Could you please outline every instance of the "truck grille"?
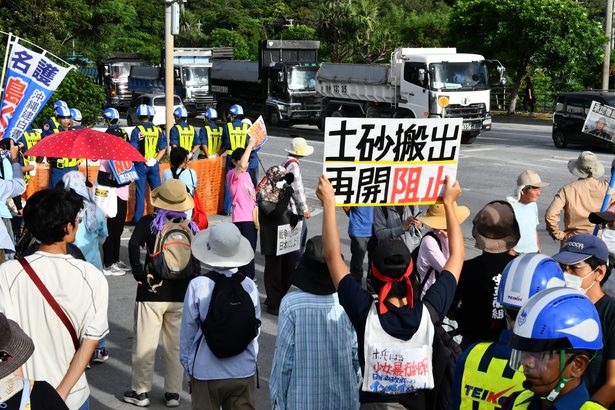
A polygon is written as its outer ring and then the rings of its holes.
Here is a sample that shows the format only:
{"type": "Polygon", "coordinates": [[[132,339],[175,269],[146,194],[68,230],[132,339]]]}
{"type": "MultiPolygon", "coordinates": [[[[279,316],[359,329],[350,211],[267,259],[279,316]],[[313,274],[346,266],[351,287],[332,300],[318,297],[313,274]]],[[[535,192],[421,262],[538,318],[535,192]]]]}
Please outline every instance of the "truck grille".
{"type": "Polygon", "coordinates": [[[212,95],[204,91],[194,91],[192,95],[196,102],[200,104],[209,104],[214,102],[214,99],[212,95]]]}
{"type": "Polygon", "coordinates": [[[486,107],[484,103],[478,103],[465,106],[454,104],[449,105],[446,109],[446,118],[463,118],[467,119],[474,118],[484,118],[486,111],[486,107]]]}

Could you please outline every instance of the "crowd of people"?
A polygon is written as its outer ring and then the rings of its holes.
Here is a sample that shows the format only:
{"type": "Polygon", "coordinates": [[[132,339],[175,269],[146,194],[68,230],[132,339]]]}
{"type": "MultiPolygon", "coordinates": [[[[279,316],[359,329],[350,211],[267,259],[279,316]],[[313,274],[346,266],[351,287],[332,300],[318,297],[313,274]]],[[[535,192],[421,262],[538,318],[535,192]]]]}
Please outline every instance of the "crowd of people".
{"type": "MultiPolygon", "coordinates": [[[[615,255],[615,205],[599,212],[609,185],[599,158],[587,151],[567,165],[578,180],[559,189],[544,218],[549,234],[562,245],[553,256],[544,255],[537,231],[540,220],[536,203],[546,184],[534,170],[522,171],[510,197],[485,204],[472,218],[472,235],[481,254],[466,261],[461,224],[470,217],[471,209],[457,203],[462,192],[459,182],[446,179],[440,203],[421,209],[416,205],[346,207],[350,255],[343,255],[333,186],[323,175],[315,192],[323,207],[322,235],[308,237],[309,210],[301,173],[301,160],[315,151],[303,138],[291,139],[285,161],[266,170],[264,178],[258,182],[258,150],[240,106],[230,107],[228,124],[217,125],[215,109],[206,110],[207,125],[199,132],[186,122],[187,112],[180,106],[168,143],[161,129],[151,123],[152,107],[142,106],[136,111],[141,123],[129,135],[118,125],[119,113],[111,107],[103,112],[110,133],[133,145],[147,160],[137,166],[136,208],[126,264],[120,260],[120,239],[125,227],[128,185],[117,181],[112,160],[102,161],[95,186],[117,189],[116,212],[111,216],[95,202],[92,187],[70,158],[46,158],[51,167],[50,186],[33,194],[13,218],[0,225],[0,247],[4,252],[0,272],[0,409],[88,409],[91,403],[86,368],[109,359],[107,347],[109,295],[107,277],[131,272],[136,282],[131,384],[121,400],[141,408],[150,405],[156,353],[160,339],[164,369],[164,401],[167,407],[179,407],[184,380],[188,382],[192,409],[255,409],[260,328],[262,316],[255,262],[258,242],[264,261],[264,311],[278,322],[274,356],[268,380],[273,409],[615,409],[615,306],[609,284],[611,255],[615,255]],[[191,159],[226,155],[225,210],[231,220],[199,228],[194,219],[197,175],[186,166],[191,159]],[[147,215],[143,205],[147,180],[154,212],[147,215]],[[283,228],[296,239],[288,250],[280,244],[283,228]],[[170,169],[161,176],[158,164],[169,151],[170,169]],[[592,235],[597,223],[600,235],[592,235]]],[[[33,145],[31,131],[21,140],[8,142],[0,186],[0,202],[19,202],[25,187],[24,172],[35,172],[39,159],[25,158],[19,154],[33,145]]],[[[53,119],[45,125],[42,137],[79,126],[80,113],[59,102],[53,119]]]]}

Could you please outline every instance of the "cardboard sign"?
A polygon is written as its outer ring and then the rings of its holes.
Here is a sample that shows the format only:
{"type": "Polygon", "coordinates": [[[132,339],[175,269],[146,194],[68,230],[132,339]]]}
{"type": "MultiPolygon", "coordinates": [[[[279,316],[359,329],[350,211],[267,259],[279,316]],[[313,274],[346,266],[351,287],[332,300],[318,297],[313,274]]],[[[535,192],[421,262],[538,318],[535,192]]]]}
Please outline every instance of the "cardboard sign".
{"type": "Polygon", "coordinates": [[[303,221],[299,221],[295,227],[293,228],[288,224],[278,226],[277,238],[276,247],[276,256],[284,255],[285,254],[296,251],[300,249],[302,227],[303,221]]]}
{"type": "Polygon", "coordinates": [[[593,136],[610,141],[614,141],[615,125],[615,108],[607,105],[604,105],[596,101],[593,101],[585,120],[582,131],[593,136]]]}
{"type": "Polygon", "coordinates": [[[432,354],[430,346],[414,347],[405,347],[401,344],[397,346],[389,346],[382,348],[371,346],[367,347],[365,371],[362,390],[367,392],[385,394],[402,394],[422,389],[429,389],[434,387],[431,359],[432,354]]]}
{"type": "Polygon", "coordinates": [[[126,184],[139,179],[136,169],[132,161],[123,161],[109,160],[109,166],[116,181],[120,184],[126,184]]]}
{"type": "Polygon", "coordinates": [[[442,191],[447,175],[454,181],[456,177],[463,121],[461,118],[438,119],[327,118],[324,136],[324,173],[332,183],[335,193],[337,206],[376,206],[410,204],[433,204],[442,200],[442,191]]]}
{"type": "Polygon", "coordinates": [[[252,125],[247,132],[250,138],[254,140],[254,149],[260,148],[267,140],[267,132],[264,120],[262,116],[259,116],[258,118],[252,125]]]}

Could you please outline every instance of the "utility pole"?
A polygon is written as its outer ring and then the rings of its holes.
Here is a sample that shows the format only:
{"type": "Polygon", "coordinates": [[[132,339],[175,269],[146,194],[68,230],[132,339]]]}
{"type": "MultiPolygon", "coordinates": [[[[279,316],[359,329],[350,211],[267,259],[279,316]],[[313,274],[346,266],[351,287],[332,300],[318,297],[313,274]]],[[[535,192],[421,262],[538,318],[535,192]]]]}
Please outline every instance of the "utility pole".
{"type": "Polygon", "coordinates": [[[602,74],[602,90],[608,90],[609,88],[610,56],[612,47],[612,31],[613,9],[613,0],[606,0],[607,2],[606,6],[605,23],[605,33],[609,40],[605,43],[604,50],[604,58],[602,74]]]}
{"type": "Polygon", "coordinates": [[[174,73],[174,39],[173,35],[179,33],[179,5],[176,0],[165,1],[165,59],[164,63],[165,67],[165,104],[166,108],[165,125],[166,123],[165,131],[168,143],[170,131],[173,125],[174,73]]]}

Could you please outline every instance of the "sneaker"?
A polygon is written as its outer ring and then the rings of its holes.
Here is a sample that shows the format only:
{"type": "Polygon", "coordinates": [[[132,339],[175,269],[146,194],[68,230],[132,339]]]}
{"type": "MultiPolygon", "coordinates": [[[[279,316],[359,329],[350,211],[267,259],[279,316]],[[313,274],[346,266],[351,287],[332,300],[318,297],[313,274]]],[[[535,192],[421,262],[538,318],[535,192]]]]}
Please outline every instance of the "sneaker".
{"type": "Polygon", "coordinates": [[[179,394],[177,393],[170,393],[166,392],[164,396],[165,398],[167,408],[168,407],[178,407],[179,405],[179,394]]]}
{"type": "Polygon", "coordinates": [[[106,276],[121,276],[126,274],[126,271],[116,268],[115,264],[110,266],[103,269],[103,274],[106,276]]]}
{"type": "Polygon", "coordinates": [[[109,359],[109,354],[107,350],[105,349],[96,349],[93,357],[92,362],[97,363],[102,363],[109,359]]]}
{"type": "Polygon", "coordinates": [[[126,272],[131,272],[132,268],[120,260],[112,265],[113,266],[118,269],[122,270],[126,272]]]}
{"type": "Polygon", "coordinates": [[[123,401],[140,407],[145,407],[150,405],[150,401],[148,397],[148,393],[146,392],[139,394],[138,395],[136,391],[132,390],[124,393],[123,397],[123,401]]]}

